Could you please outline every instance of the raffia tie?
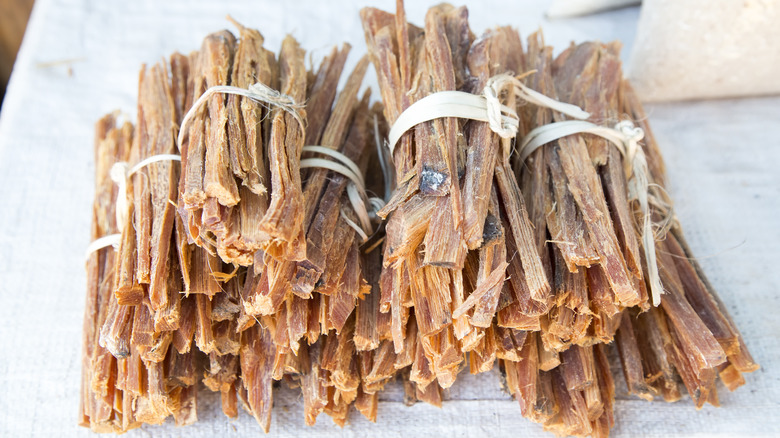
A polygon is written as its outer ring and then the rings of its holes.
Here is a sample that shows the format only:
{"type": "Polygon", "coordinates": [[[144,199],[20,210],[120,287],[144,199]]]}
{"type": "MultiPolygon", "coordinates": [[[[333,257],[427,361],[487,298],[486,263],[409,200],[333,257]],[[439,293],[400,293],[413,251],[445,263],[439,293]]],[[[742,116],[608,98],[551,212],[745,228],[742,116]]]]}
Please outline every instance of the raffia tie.
{"type": "MultiPolygon", "coordinates": [[[[187,127],[206,101],[212,96],[219,93],[224,94],[239,95],[260,104],[265,104],[279,108],[291,114],[300,125],[302,130],[305,130],[305,124],[300,112],[303,108],[302,104],[297,103],[293,98],[261,83],[255,83],[246,89],[238,87],[224,85],[209,87],[193,104],[182,120],[177,139],[177,149],[181,151],[182,143],[187,131],[187,127]]],[[[113,181],[117,184],[118,190],[116,205],[116,222],[118,230],[123,230],[127,221],[127,214],[129,201],[127,197],[127,181],[132,175],[151,163],[165,161],[181,161],[180,155],[172,154],[161,154],[146,158],[130,168],[126,162],[118,162],[113,165],[110,174],[113,181]]],[[[97,239],[88,246],[86,252],[87,259],[94,252],[109,246],[117,248],[122,234],[111,234],[97,239]]]]}
{"type": "MultiPolygon", "coordinates": [[[[664,292],[658,269],[655,248],[656,237],[653,231],[650,208],[650,204],[663,206],[668,219],[673,217],[671,203],[666,201],[661,194],[652,193],[646,156],[639,142],[644,138],[644,131],[627,119],[616,124],[613,128],[597,125],[584,121],[565,121],[552,123],[535,128],[523,139],[519,148],[519,157],[522,162],[536,150],[543,145],[570,135],[581,134],[593,134],[606,139],[616,146],[623,158],[624,169],[627,180],[629,201],[637,200],[642,214],[641,225],[641,238],[648,270],[648,278],[654,307],[660,304],[660,297],[664,292]]],[[[665,219],[661,222],[672,222],[665,219]]]]}
{"type": "MultiPolygon", "coordinates": [[[[118,162],[114,164],[110,170],[109,175],[112,180],[117,186],[117,198],[115,204],[116,225],[118,230],[124,230],[126,224],[128,219],[128,211],[129,203],[127,189],[129,178],[136,173],[145,167],[155,162],[172,161],[181,161],[181,156],[173,154],[162,154],[149,157],[141,161],[131,168],[127,162],[118,162]]],[[[86,251],[87,258],[94,252],[112,245],[116,250],[119,245],[121,237],[121,233],[117,233],[101,237],[92,242],[88,247],[86,251]]]]}
{"type": "Polygon", "coordinates": [[[302,130],[305,130],[305,123],[300,113],[303,109],[303,104],[297,103],[292,97],[273,89],[262,83],[256,83],[245,89],[239,87],[224,85],[209,87],[193,104],[182,120],[177,141],[178,150],[181,150],[183,139],[190,122],[207,100],[214,94],[221,94],[236,95],[244,97],[262,105],[268,105],[282,109],[292,115],[299,124],[302,130]]]}
{"type": "MultiPolygon", "coordinates": [[[[578,106],[557,101],[527,87],[516,77],[506,74],[491,77],[481,95],[455,91],[444,91],[431,94],[409,106],[396,120],[389,133],[388,146],[391,157],[397,143],[407,130],[421,123],[443,117],[465,118],[489,123],[490,129],[504,139],[516,137],[519,125],[519,118],[515,110],[501,103],[502,90],[509,87],[515,96],[527,102],[556,111],[576,119],[544,125],[533,130],[523,139],[520,149],[521,163],[535,150],[543,145],[568,135],[588,133],[600,136],[615,144],[621,153],[628,184],[629,200],[638,200],[642,214],[641,237],[648,267],[648,277],[654,306],[659,305],[663,289],[658,271],[655,249],[655,237],[651,218],[650,205],[660,206],[666,216],[664,228],[674,220],[670,203],[663,196],[651,193],[645,154],[639,143],[644,138],[644,132],[629,121],[623,121],[612,127],[599,126],[584,120],[591,116],[578,106]]],[[[504,148],[508,147],[509,142],[504,142],[504,148]]]]}
{"type": "Polygon", "coordinates": [[[332,158],[336,161],[320,158],[311,158],[301,159],[300,168],[324,168],[340,174],[348,178],[349,182],[346,189],[349,201],[360,223],[358,224],[351,220],[342,209],[340,213],[343,220],[359,234],[361,238],[365,243],[373,232],[373,227],[370,220],[376,217],[375,212],[381,209],[386,203],[379,197],[368,197],[366,192],[364,179],[357,165],[342,153],[326,147],[310,145],[303,147],[303,152],[318,153],[332,158]],[[367,204],[372,207],[369,211],[367,204]]]}
{"type": "Polygon", "coordinates": [[[516,97],[533,104],[560,112],[576,119],[587,119],[589,114],[577,106],[557,101],[527,87],[516,77],[509,74],[499,74],[489,79],[481,95],[458,91],[444,91],[431,94],[410,105],[395,121],[388,135],[388,145],[392,157],[395,146],[405,132],[418,124],[440,118],[451,117],[475,120],[489,123],[491,130],[503,138],[516,138],[519,125],[519,117],[515,109],[501,103],[500,98],[504,89],[509,88],[516,97]]]}

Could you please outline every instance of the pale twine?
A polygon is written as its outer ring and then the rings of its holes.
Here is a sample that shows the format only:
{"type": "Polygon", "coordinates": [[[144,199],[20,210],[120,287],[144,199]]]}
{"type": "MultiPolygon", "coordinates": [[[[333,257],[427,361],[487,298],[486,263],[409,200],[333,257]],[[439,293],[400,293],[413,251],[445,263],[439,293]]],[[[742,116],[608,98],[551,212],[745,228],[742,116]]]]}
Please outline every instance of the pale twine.
{"type": "Polygon", "coordinates": [[[264,84],[260,83],[255,83],[246,89],[238,87],[225,85],[215,86],[208,88],[193,104],[182,120],[177,141],[177,145],[180,152],[185,133],[187,127],[202,105],[206,102],[208,98],[217,93],[225,94],[238,95],[249,99],[259,104],[266,104],[278,107],[292,115],[299,124],[302,130],[305,130],[305,124],[299,110],[303,110],[303,105],[297,102],[291,97],[271,88],[264,84]]]}
{"type": "Polygon", "coordinates": [[[374,231],[370,220],[378,218],[377,212],[385,206],[391,195],[392,176],[388,168],[388,164],[385,158],[376,115],[374,115],[373,120],[375,146],[378,154],[379,163],[382,170],[385,188],[385,195],[384,199],[377,197],[368,197],[364,179],[357,165],[350,159],[340,152],[321,146],[303,146],[303,152],[321,153],[337,160],[338,162],[329,161],[321,158],[310,158],[301,160],[300,168],[309,168],[320,167],[336,172],[348,178],[350,181],[347,187],[347,194],[353,209],[361,224],[354,223],[341,209],[340,216],[361,238],[364,243],[368,241],[374,231]],[[370,210],[366,208],[366,203],[371,206],[370,210]]]}
{"type": "MultiPolygon", "coordinates": [[[[512,138],[516,136],[520,120],[515,110],[501,103],[499,97],[505,86],[511,85],[515,95],[528,102],[580,119],[588,118],[589,114],[577,106],[556,101],[527,87],[515,77],[504,74],[491,77],[481,95],[455,91],[438,92],[417,101],[401,114],[390,130],[388,147],[392,156],[395,145],[403,134],[417,124],[443,117],[456,117],[488,122],[491,129],[503,138],[512,138]]],[[[638,200],[643,215],[642,240],[648,267],[648,274],[654,306],[658,306],[663,289],[658,271],[649,205],[652,201],[667,208],[667,212],[671,213],[671,205],[659,199],[650,200],[646,157],[639,143],[644,136],[643,130],[626,121],[618,123],[614,129],[579,120],[547,124],[534,129],[523,139],[520,149],[521,162],[542,145],[566,136],[581,133],[588,133],[600,136],[615,144],[624,157],[630,200],[638,200]]],[[[341,216],[366,242],[372,232],[371,217],[366,207],[367,201],[375,213],[386,204],[381,198],[367,197],[363,178],[356,164],[340,152],[320,146],[304,146],[303,151],[327,155],[338,161],[315,158],[301,159],[300,168],[321,167],[348,177],[347,195],[361,225],[356,224],[341,211],[341,216]]],[[[207,89],[193,105],[183,119],[177,140],[177,146],[180,151],[185,130],[191,119],[209,97],[216,93],[240,95],[256,102],[275,105],[290,113],[304,130],[305,125],[298,111],[302,107],[291,98],[258,82],[247,89],[229,86],[217,86],[207,89]]],[[[109,173],[118,186],[116,209],[117,228],[124,229],[127,220],[128,202],[126,190],[128,178],[144,167],[152,163],[169,160],[181,160],[180,155],[155,155],[140,162],[128,170],[127,163],[117,162],[109,173]]],[[[112,234],[93,241],[87,248],[87,257],[100,249],[110,246],[118,247],[121,234],[112,234]]]]}
{"type": "MultiPolygon", "coordinates": [[[[548,108],[579,120],[559,122],[541,126],[531,131],[523,140],[520,149],[520,162],[524,161],[533,151],[543,145],[568,135],[588,133],[603,137],[617,146],[622,155],[628,183],[629,200],[638,200],[643,217],[641,237],[648,267],[648,277],[654,306],[659,305],[663,287],[660,280],[655,251],[655,236],[653,232],[649,204],[656,205],[666,215],[660,227],[666,229],[673,221],[671,205],[661,194],[650,194],[647,162],[643,149],[638,145],[645,133],[629,121],[620,122],[612,128],[597,125],[584,121],[591,116],[578,106],[557,101],[527,87],[516,77],[504,73],[490,78],[481,95],[455,91],[446,91],[434,93],[412,104],[400,115],[391,128],[389,135],[388,146],[391,157],[398,141],[407,131],[418,124],[439,118],[450,117],[470,119],[489,123],[490,129],[504,139],[516,137],[519,125],[519,118],[515,110],[501,103],[500,96],[505,87],[510,86],[515,96],[535,105],[548,108]]],[[[655,189],[662,190],[658,185],[652,185],[655,189]]]]}
{"type": "Polygon", "coordinates": [[[557,101],[527,87],[518,78],[508,74],[499,74],[489,79],[481,95],[458,91],[444,91],[431,94],[410,105],[397,119],[389,132],[388,146],[392,157],[395,146],[405,132],[418,124],[440,118],[451,117],[475,120],[489,123],[491,130],[503,138],[516,138],[519,123],[519,116],[515,110],[501,103],[500,98],[502,92],[506,87],[510,87],[514,95],[530,103],[557,111],[577,119],[587,119],[590,115],[577,106],[557,101]]]}
{"type": "MultiPolygon", "coordinates": [[[[292,115],[299,124],[302,130],[305,130],[305,124],[299,112],[304,106],[296,102],[293,98],[261,83],[255,83],[246,89],[227,85],[209,87],[193,104],[182,120],[177,139],[177,149],[181,151],[182,144],[188,125],[209,97],[217,93],[237,95],[242,96],[260,104],[267,104],[278,107],[292,115]]],[[[181,161],[180,155],[170,154],[161,154],[146,158],[128,170],[128,163],[118,162],[113,165],[109,175],[117,185],[118,191],[116,206],[117,229],[123,230],[127,220],[128,203],[127,194],[127,181],[130,176],[151,163],[163,161],[181,161]]],[[[87,258],[96,251],[111,246],[117,249],[121,238],[121,234],[111,234],[97,239],[88,246],[86,252],[87,258]]]]}
{"type": "Polygon", "coordinates": [[[324,168],[343,175],[350,180],[347,186],[347,193],[350,203],[360,222],[360,225],[351,220],[342,210],[340,214],[344,221],[359,234],[365,243],[373,232],[371,221],[372,217],[376,217],[375,212],[381,209],[385,204],[382,199],[375,197],[368,197],[366,192],[364,179],[357,165],[350,159],[342,153],[326,147],[312,145],[303,147],[303,152],[319,153],[333,158],[338,161],[332,161],[321,158],[311,158],[301,159],[300,168],[324,168]],[[370,213],[366,206],[367,202],[371,207],[370,213]]]}
{"type": "MultiPolygon", "coordinates": [[[[644,131],[627,119],[616,124],[614,129],[583,121],[565,121],[552,123],[538,127],[528,133],[521,143],[519,150],[519,156],[521,163],[532,153],[543,145],[570,135],[581,134],[593,134],[606,139],[616,146],[623,157],[624,168],[627,179],[629,200],[637,200],[642,214],[641,237],[648,270],[648,278],[654,307],[658,306],[664,290],[660,279],[655,250],[655,236],[651,219],[650,204],[658,206],[666,216],[662,222],[662,229],[667,227],[674,221],[671,205],[661,193],[651,193],[648,165],[645,154],[639,143],[644,137],[644,131]]],[[[659,191],[664,190],[653,183],[654,190],[659,191]]]]}
{"type": "MultiPolygon", "coordinates": [[[[145,167],[155,162],[170,161],[181,161],[181,156],[173,154],[161,154],[148,157],[130,168],[127,162],[116,162],[110,170],[109,174],[111,178],[117,186],[117,198],[115,204],[116,225],[118,230],[124,230],[128,217],[129,202],[127,191],[128,181],[130,177],[145,167]]],[[[87,258],[96,251],[111,246],[117,250],[121,239],[121,233],[116,233],[101,237],[92,242],[87,248],[86,253],[87,258]]]]}

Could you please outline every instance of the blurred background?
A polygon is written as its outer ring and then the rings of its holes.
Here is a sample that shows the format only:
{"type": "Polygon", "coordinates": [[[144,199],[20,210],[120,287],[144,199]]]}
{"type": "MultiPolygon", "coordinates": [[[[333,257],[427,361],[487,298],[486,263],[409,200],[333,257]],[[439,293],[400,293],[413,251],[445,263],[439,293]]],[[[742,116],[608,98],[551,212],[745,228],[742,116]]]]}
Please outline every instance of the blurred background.
{"type": "Polygon", "coordinates": [[[2,107],[2,103],[16,56],[22,41],[27,24],[33,5],[33,0],[0,0],[0,108],[2,107]]]}

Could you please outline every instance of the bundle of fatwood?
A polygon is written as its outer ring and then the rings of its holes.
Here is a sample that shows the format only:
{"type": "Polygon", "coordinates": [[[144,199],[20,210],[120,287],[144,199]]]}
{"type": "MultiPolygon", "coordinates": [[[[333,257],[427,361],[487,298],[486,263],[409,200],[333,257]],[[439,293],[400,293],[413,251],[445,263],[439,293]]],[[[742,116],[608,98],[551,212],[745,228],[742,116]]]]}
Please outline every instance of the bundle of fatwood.
{"type": "MultiPolygon", "coordinates": [[[[621,73],[618,44],[587,43],[573,46],[554,59],[538,33],[531,36],[525,51],[517,32],[509,28],[490,29],[477,40],[469,28],[467,9],[441,5],[428,10],[423,29],[407,23],[401,1],[395,15],[367,7],[362,15],[369,53],[376,68],[387,120],[391,126],[408,106],[432,93],[454,89],[480,95],[492,76],[508,72],[525,73],[525,85],[552,98],[579,106],[590,113],[590,121],[610,127],[622,119],[636,121],[646,134],[642,149],[648,161],[652,219],[655,223],[655,251],[663,294],[658,308],[651,305],[651,281],[643,249],[640,204],[628,189],[633,175],[628,159],[604,139],[587,134],[569,135],[538,149],[523,163],[486,122],[446,117],[421,123],[401,137],[393,152],[398,188],[380,215],[387,219],[380,307],[392,317],[389,331],[380,335],[391,356],[415,358],[409,378],[429,400],[451,385],[467,359],[471,373],[487,372],[498,358],[509,390],[519,401],[523,415],[559,434],[607,436],[613,423],[614,385],[607,358],[607,345],[615,340],[629,392],[649,400],[659,395],[669,402],[680,398],[680,379],[699,408],[706,402],[718,404],[715,384],[718,376],[731,391],[745,382],[741,374],[757,369],[738,332],[688,250],[664,190],[664,165],[641,106],[621,73]]],[[[555,111],[524,104],[508,86],[501,97],[504,104],[518,111],[520,126],[515,146],[533,128],[567,118],[555,111]]]]}
{"type": "Polygon", "coordinates": [[[396,15],[369,8],[361,11],[370,58],[377,72],[384,107],[369,105],[369,95],[357,96],[369,59],[360,60],[337,98],[336,90],[350,47],[334,50],[314,73],[304,69],[304,52],[292,38],[285,39],[278,57],[264,48],[260,33],[240,26],[240,41],[226,30],[207,36],[200,51],[141,70],[137,128],[108,116],[98,123],[93,239],[120,232],[119,245],[89,255],[80,423],[99,431],[121,431],[173,417],[178,425],[195,422],[198,384],[221,393],[224,414],[236,417],[239,401],[268,432],[275,380],[301,389],[308,425],[323,411],[343,426],[352,403],[367,418],[376,420],[378,393],[394,377],[403,381],[407,402],[421,400],[438,405],[467,362],[472,373],[488,372],[498,362],[509,391],[519,400],[522,414],[559,434],[607,436],[612,425],[615,390],[607,354],[614,339],[629,392],[644,398],[680,399],[680,380],[698,405],[717,402],[717,377],[731,390],[744,383],[741,373],[757,369],[735,327],[692,258],[663,190],[664,166],[640,105],[622,76],[615,44],[588,43],[570,47],[555,59],[536,33],[524,51],[519,34],[510,28],[495,28],[477,39],[469,28],[467,9],[441,5],[428,11],[423,29],[407,23],[401,1],[396,15]],[[620,119],[634,120],[644,129],[660,279],[664,290],[659,307],[652,306],[639,203],[628,189],[633,176],[624,156],[607,141],[587,134],[572,135],[544,145],[522,162],[512,150],[535,127],[567,119],[560,113],[526,104],[508,87],[498,97],[519,115],[517,138],[500,138],[486,122],[445,117],[416,125],[391,150],[397,184],[390,201],[377,215],[386,219],[384,240],[353,211],[353,181],[311,159],[324,157],[313,145],[340,152],[355,164],[367,187],[379,194],[389,187],[380,164],[390,158],[374,152],[375,143],[411,104],[438,91],[457,90],[479,95],[494,75],[519,72],[527,86],[552,98],[582,107],[596,124],[611,126],[620,119]],[[253,99],[217,92],[200,105],[198,98],[214,87],[228,85],[251,90],[256,82],[278,92],[253,99]],[[127,173],[125,184],[116,184],[115,162],[137,163],[160,154],[180,154],[181,163],[161,159],[127,173]]]}
{"type": "Polygon", "coordinates": [[[95,148],[96,190],[92,238],[120,234],[118,247],[101,249],[89,255],[80,423],[96,431],[119,432],[172,417],[178,426],[195,422],[198,384],[221,393],[224,414],[236,417],[239,400],[265,430],[269,429],[274,379],[302,389],[309,423],[323,410],[343,425],[351,402],[371,420],[376,416],[377,393],[385,381],[369,380],[373,354],[355,355],[355,347],[369,350],[376,346],[374,332],[366,333],[364,319],[375,317],[370,304],[355,316],[356,301],[379,302],[365,297],[378,280],[382,251],[364,252],[377,242],[364,242],[353,226],[359,222],[348,200],[348,177],[318,167],[300,169],[312,153],[304,152],[304,143],[339,152],[362,174],[374,175],[364,183],[377,192],[383,189],[373,130],[382,109],[369,107],[369,94],[357,97],[369,61],[361,59],[336,99],[337,87],[350,47],[332,50],[315,73],[305,71],[304,52],[291,37],[285,38],[278,58],[264,47],[260,33],[238,25],[240,41],[226,30],[207,36],[200,50],[188,56],[173,53],[169,63],[142,68],[139,84],[138,124],[117,126],[113,114],[98,122],[95,148]],[[191,107],[208,88],[225,85],[246,88],[258,82],[280,92],[263,102],[217,92],[201,107],[191,107]],[[116,163],[129,162],[128,167],[162,154],[179,154],[181,163],[164,158],[126,172],[124,184],[116,184],[116,163]],[[282,109],[273,103],[281,99],[290,99],[282,109]],[[191,122],[179,128],[191,108],[191,122]]]}

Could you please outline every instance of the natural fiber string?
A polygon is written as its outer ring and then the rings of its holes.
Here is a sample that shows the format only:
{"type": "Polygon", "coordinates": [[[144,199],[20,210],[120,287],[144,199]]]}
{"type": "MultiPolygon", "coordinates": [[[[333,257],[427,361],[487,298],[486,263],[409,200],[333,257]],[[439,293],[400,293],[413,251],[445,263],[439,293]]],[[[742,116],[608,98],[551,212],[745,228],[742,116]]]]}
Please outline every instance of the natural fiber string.
{"type": "Polygon", "coordinates": [[[576,119],[587,119],[589,114],[577,106],[557,101],[527,87],[518,78],[508,74],[499,74],[489,79],[481,95],[458,91],[447,91],[437,92],[423,98],[408,107],[398,118],[393,125],[388,136],[388,144],[391,156],[397,143],[406,131],[421,123],[439,118],[450,117],[470,119],[489,123],[491,130],[503,138],[512,138],[516,136],[519,125],[519,116],[515,110],[501,103],[500,98],[502,91],[508,86],[516,96],[530,103],[560,112],[576,119]]]}
{"type": "MultiPolygon", "coordinates": [[[[300,168],[321,167],[344,175],[351,181],[347,188],[347,193],[354,210],[362,225],[356,224],[341,211],[341,216],[361,237],[364,241],[368,240],[369,235],[372,231],[369,212],[366,208],[366,201],[370,201],[373,206],[377,201],[368,198],[365,192],[365,184],[358,168],[353,162],[341,153],[325,147],[312,145],[303,147],[303,152],[312,152],[330,156],[338,161],[332,161],[320,158],[303,159],[300,163],[300,168]]],[[[291,97],[260,83],[255,83],[246,89],[230,86],[215,86],[206,90],[192,106],[182,121],[177,142],[180,151],[186,128],[192,118],[208,98],[215,93],[231,94],[245,97],[257,103],[276,106],[291,114],[298,122],[302,130],[305,130],[305,124],[299,112],[304,106],[296,101],[291,97]]]]}
{"type": "Polygon", "coordinates": [[[238,87],[225,85],[209,87],[193,104],[182,120],[177,141],[177,145],[180,152],[184,136],[191,120],[210,96],[219,93],[237,95],[242,96],[260,104],[266,104],[278,107],[292,115],[300,125],[301,129],[305,131],[305,124],[299,111],[303,109],[303,105],[297,102],[291,97],[271,88],[264,84],[260,83],[255,83],[246,89],[238,87]]]}
{"type": "Polygon", "coordinates": [[[119,245],[122,234],[111,234],[99,238],[91,242],[88,246],[85,252],[85,258],[88,259],[92,254],[101,249],[111,246],[116,250],[119,245]]]}
{"type": "Polygon", "coordinates": [[[389,133],[388,146],[392,157],[395,146],[405,132],[420,123],[444,117],[465,118],[489,123],[490,129],[504,139],[516,137],[519,124],[519,117],[514,109],[501,103],[500,96],[505,87],[510,86],[516,96],[530,103],[554,110],[579,120],[552,123],[534,129],[523,140],[520,149],[520,159],[522,163],[534,150],[545,144],[565,136],[581,133],[589,133],[605,138],[617,146],[622,155],[625,170],[628,181],[629,199],[639,201],[642,216],[642,240],[648,267],[648,277],[654,305],[660,305],[660,296],[663,292],[655,254],[655,235],[652,228],[650,205],[658,206],[665,215],[661,228],[666,229],[672,224],[671,202],[660,195],[650,193],[651,187],[660,188],[649,183],[646,157],[638,142],[644,138],[644,132],[629,121],[620,122],[613,128],[596,125],[585,121],[590,115],[578,106],[557,101],[527,87],[516,77],[506,74],[491,77],[481,95],[455,91],[447,91],[431,94],[409,106],[396,120],[389,133]]]}
{"type": "MultiPolygon", "coordinates": [[[[207,89],[193,104],[182,120],[177,139],[177,149],[181,151],[182,143],[188,127],[192,119],[209,97],[217,93],[237,95],[245,97],[259,104],[266,104],[278,107],[290,113],[300,125],[302,130],[305,130],[305,124],[299,112],[303,107],[291,97],[260,83],[255,83],[246,89],[232,86],[214,86],[207,89]]],[[[115,163],[110,172],[111,177],[116,183],[118,187],[118,195],[116,205],[117,228],[122,230],[127,220],[127,205],[128,201],[126,195],[127,179],[143,167],[155,162],[171,160],[181,161],[181,156],[172,154],[162,154],[146,158],[128,170],[128,163],[121,162],[115,163]]],[[[87,247],[86,254],[87,258],[96,251],[109,246],[118,247],[121,234],[112,234],[100,238],[94,241],[87,247]]]]}
{"type": "Polygon", "coordinates": [[[651,218],[650,205],[656,206],[665,216],[661,224],[664,233],[674,221],[671,203],[659,185],[649,183],[649,171],[645,154],[639,143],[644,137],[644,131],[627,119],[618,123],[612,128],[597,125],[584,121],[565,121],[552,123],[535,128],[523,140],[519,149],[520,163],[524,161],[530,154],[543,145],[567,136],[577,134],[593,134],[606,139],[617,147],[623,158],[624,169],[627,179],[629,200],[638,200],[642,216],[642,228],[641,237],[648,269],[648,278],[654,307],[658,306],[664,290],[660,280],[655,251],[655,240],[660,237],[655,235],[651,218]]]}
{"type": "Polygon", "coordinates": [[[301,159],[300,168],[324,168],[335,172],[347,177],[350,181],[347,186],[347,193],[350,203],[360,222],[360,226],[352,220],[341,210],[341,218],[359,234],[365,243],[373,232],[371,221],[372,215],[384,206],[384,201],[379,198],[367,196],[364,179],[357,165],[350,159],[343,154],[327,147],[310,145],[303,147],[303,152],[317,153],[329,156],[338,161],[333,161],[322,158],[311,158],[301,159]],[[371,206],[371,211],[366,208],[367,203],[371,206]]]}
{"type": "Polygon", "coordinates": [[[309,158],[301,160],[300,168],[309,168],[320,167],[336,172],[348,178],[350,182],[347,187],[347,194],[353,209],[358,217],[361,225],[354,222],[342,210],[339,215],[349,226],[355,230],[364,242],[368,241],[374,231],[370,221],[377,217],[376,213],[383,208],[392,194],[392,176],[389,171],[379,131],[378,118],[374,114],[373,121],[375,146],[383,176],[385,188],[385,199],[377,197],[368,197],[365,187],[365,182],[357,165],[350,159],[338,151],[320,146],[304,146],[303,152],[321,153],[337,160],[338,163],[320,158],[309,158]],[[370,210],[366,208],[366,202],[370,205],[370,210]]]}
{"type": "MultiPolygon", "coordinates": [[[[173,154],[159,154],[147,158],[135,164],[132,168],[125,162],[118,162],[113,165],[109,172],[110,178],[114,181],[117,186],[117,197],[115,205],[115,210],[117,229],[123,230],[127,222],[128,205],[127,188],[129,178],[143,168],[155,162],[170,161],[181,161],[181,156],[173,154]]],[[[116,233],[99,238],[94,241],[87,247],[86,254],[87,259],[94,252],[112,245],[116,249],[120,243],[121,233],[116,233]]]]}

